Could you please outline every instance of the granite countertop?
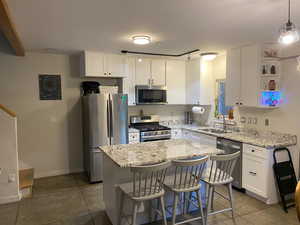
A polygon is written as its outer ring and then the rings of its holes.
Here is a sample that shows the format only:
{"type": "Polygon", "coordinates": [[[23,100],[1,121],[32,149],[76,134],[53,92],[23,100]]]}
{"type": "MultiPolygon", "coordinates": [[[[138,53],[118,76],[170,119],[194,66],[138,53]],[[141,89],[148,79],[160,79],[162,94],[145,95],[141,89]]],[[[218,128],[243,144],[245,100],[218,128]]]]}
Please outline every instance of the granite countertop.
{"type": "Polygon", "coordinates": [[[204,127],[197,126],[193,125],[182,125],[181,129],[185,129],[187,130],[205,134],[213,136],[220,137],[249,144],[269,149],[271,149],[279,147],[285,147],[292,146],[297,144],[297,136],[295,135],[275,132],[267,131],[256,131],[255,133],[245,132],[232,132],[220,134],[218,133],[207,132],[202,130],[204,127]]]}
{"type": "Polygon", "coordinates": [[[200,156],[210,155],[218,153],[222,151],[213,146],[200,143],[189,140],[178,139],[176,140],[167,140],[151,142],[145,142],[133,144],[126,144],[107,146],[103,146],[99,147],[106,155],[112,159],[115,163],[121,167],[126,167],[158,163],[164,161],[169,160],[189,158],[200,156]]]}

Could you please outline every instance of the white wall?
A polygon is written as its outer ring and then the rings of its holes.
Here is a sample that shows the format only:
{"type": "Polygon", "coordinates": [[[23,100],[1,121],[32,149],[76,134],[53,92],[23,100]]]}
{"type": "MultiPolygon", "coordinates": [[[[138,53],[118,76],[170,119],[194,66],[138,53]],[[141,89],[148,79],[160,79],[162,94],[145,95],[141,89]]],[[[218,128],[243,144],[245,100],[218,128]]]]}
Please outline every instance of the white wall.
{"type": "Polygon", "coordinates": [[[1,171],[0,178],[0,204],[5,203],[12,202],[16,201],[20,199],[19,189],[18,168],[18,162],[17,139],[17,126],[16,117],[13,117],[7,113],[0,109],[0,141],[1,145],[0,150],[0,167],[1,171]],[[9,182],[10,175],[16,179],[9,182]]]}
{"type": "MultiPolygon", "coordinates": [[[[4,53],[0,51],[0,103],[6,106],[16,112],[18,116],[18,132],[19,158],[27,164],[35,168],[35,177],[39,177],[63,174],[71,172],[82,171],[82,138],[81,115],[80,88],[80,83],[85,79],[79,78],[79,65],[78,57],[63,55],[31,53],[28,51],[25,57],[16,57],[6,52],[4,53]],[[43,101],[39,100],[38,74],[60,74],[62,81],[62,101],[43,101]]],[[[117,79],[106,80],[104,79],[97,79],[102,84],[118,84],[117,79]]]]}

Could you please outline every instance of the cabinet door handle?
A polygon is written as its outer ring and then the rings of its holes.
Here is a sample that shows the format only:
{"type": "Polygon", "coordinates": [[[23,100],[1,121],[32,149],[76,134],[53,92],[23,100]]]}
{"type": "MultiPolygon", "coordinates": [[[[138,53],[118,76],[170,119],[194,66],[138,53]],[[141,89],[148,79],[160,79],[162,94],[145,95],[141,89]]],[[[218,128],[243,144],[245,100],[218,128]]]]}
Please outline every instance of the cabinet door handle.
{"type": "Polygon", "coordinates": [[[249,170],[249,174],[255,176],[257,175],[257,173],[250,171],[249,170]]]}
{"type": "Polygon", "coordinates": [[[239,105],[239,103],[237,102],[234,104],[239,105]]]}
{"type": "Polygon", "coordinates": [[[108,74],[111,75],[111,73],[108,74]]]}
{"type": "Polygon", "coordinates": [[[251,152],[255,152],[256,151],[252,149],[251,152]]]}
{"type": "Polygon", "coordinates": [[[104,75],[107,75],[107,73],[104,73],[104,75]]]}
{"type": "Polygon", "coordinates": [[[240,101],[240,105],[243,105],[242,101],[241,103],[240,101]]]}

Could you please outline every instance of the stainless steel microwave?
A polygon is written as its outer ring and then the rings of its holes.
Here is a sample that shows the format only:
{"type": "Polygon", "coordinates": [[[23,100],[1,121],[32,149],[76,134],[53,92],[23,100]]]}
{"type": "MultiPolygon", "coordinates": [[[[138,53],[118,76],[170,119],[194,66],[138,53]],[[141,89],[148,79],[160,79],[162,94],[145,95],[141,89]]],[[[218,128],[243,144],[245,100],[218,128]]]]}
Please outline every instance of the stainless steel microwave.
{"type": "Polygon", "coordinates": [[[135,87],[136,95],[135,94],[136,100],[136,104],[141,104],[139,105],[146,104],[167,104],[167,90],[165,86],[141,86],[139,85],[135,87]]]}

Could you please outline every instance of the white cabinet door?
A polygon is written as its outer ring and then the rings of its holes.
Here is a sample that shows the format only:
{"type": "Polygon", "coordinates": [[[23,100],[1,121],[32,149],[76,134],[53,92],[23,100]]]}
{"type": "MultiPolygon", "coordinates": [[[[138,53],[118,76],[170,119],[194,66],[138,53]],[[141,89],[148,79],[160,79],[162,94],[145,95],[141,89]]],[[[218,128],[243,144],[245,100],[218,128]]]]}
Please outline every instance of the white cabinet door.
{"type": "Polygon", "coordinates": [[[252,45],[250,46],[246,46],[242,48],[241,49],[241,84],[241,101],[242,105],[248,106],[252,106],[256,107],[259,106],[259,65],[258,67],[260,60],[260,48],[256,45],[252,45]]]}
{"type": "Polygon", "coordinates": [[[81,76],[88,77],[96,77],[105,76],[104,73],[104,54],[97,52],[87,51],[85,51],[81,53],[80,58],[80,70],[81,76]]]}
{"type": "Polygon", "coordinates": [[[215,100],[215,91],[216,81],[213,75],[212,66],[212,61],[208,61],[202,60],[200,62],[200,91],[199,98],[200,96],[199,103],[199,104],[204,105],[213,105],[215,100]]]}
{"type": "Polygon", "coordinates": [[[166,63],[166,75],[167,95],[167,100],[168,104],[185,104],[186,102],[186,70],[185,61],[173,60],[168,60],[166,63]]]}
{"type": "Polygon", "coordinates": [[[151,76],[153,83],[151,84],[156,85],[160,85],[165,86],[166,84],[166,62],[165,60],[153,59],[152,58],[151,65],[151,76]]]}
{"type": "Polygon", "coordinates": [[[126,67],[127,72],[125,73],[129,74],[123,80],[123,92],[124,94],[128,94],[128,105],[133,105],[137,104],[135,102],[135,58],[128,58],[127,61],[127,69],[126,67]]]}
{"type": "Polygon", "coordinates": [[[143,59],[136,59],[135,65],[136,69],[136,75],[135,80],[136,85],[149,85],[149,80],[151,77],[151,60],[146,58],[141,58],[143,59]]]}
{"type": "Polygon", "coordinates": [[[241,49],[239,48],[235,48],[237,49],[232,49],[227,52],[227,62],[226,83],[226,93],[225,97],[226,105],[239,105],[240,101],[240,96],[241,76],[241,49]]]}
{"type": "Polygon", "coordinates": [[[126,71],[126,57],[122,55],[112,54],[106,54],[105,57],[105,71],[109,77],[125,77],[127,76],[126,71]]]}
{"type": "Polygon", "coordinates": [[[186,104],[199,104],[200,100],[200,59],[195,59],[186,62],[186,104]]]}

